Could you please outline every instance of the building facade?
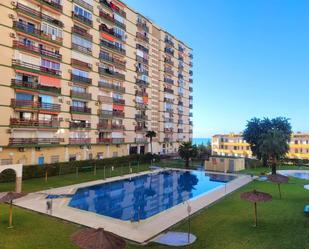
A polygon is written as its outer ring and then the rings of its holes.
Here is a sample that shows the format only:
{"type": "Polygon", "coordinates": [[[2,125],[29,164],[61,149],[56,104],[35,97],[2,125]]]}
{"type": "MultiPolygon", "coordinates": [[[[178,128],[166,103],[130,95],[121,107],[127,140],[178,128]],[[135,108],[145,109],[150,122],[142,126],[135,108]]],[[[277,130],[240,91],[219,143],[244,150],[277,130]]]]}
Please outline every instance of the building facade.
{"type": "Polygon", "coordinates": [[[1,51],[0,64],[1,75],[0,90],[0,154],[1,164],[11,163],[38,164],[75,160],[121,156],[131,154],[149,152],[149,144],[145,135],[148,130],[154,130],[158,136],[152,140],[154,153],[171,153],[177,151],[179,144],[192,138],[192,58],[192,50],[185,44],[120,1],[114,0],[2,0],[0,6],[0,47],[1,51]]]}
{"type": "MultiPolygon", "coordinates": [[[[212,138],[212,154],[215,155],[227,156],[244,157],[252,158],[252,152],[248,143],[243,139],[242,134],[238,134],[230,133],[231,134],[214,135],[212,138]]],[[[291,135],[291,140],[289,145],[290,149],[286,157],[293,159],[309,159],[309,133],[295,133],[291,135]]]]}

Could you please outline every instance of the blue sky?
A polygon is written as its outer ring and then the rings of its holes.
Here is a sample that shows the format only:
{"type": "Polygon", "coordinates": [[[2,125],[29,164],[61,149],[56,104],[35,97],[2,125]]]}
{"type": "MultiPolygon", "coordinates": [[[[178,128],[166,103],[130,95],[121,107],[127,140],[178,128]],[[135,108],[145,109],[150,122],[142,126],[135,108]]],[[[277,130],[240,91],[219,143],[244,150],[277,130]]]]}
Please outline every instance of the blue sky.
{"type": "Polygon", "coordinates": [[[239,132],[243,130],[247,121],[252,117],[269,117],[284,116],[290,118],[293,130],[298,131],[309,132],[309,0],[196,0],[192,1],[178,0],[124,0],[124,2],[169,31],[194,49],[194,85],[194,110],[194,137],[209,137],[216,133],[239,132]]]}

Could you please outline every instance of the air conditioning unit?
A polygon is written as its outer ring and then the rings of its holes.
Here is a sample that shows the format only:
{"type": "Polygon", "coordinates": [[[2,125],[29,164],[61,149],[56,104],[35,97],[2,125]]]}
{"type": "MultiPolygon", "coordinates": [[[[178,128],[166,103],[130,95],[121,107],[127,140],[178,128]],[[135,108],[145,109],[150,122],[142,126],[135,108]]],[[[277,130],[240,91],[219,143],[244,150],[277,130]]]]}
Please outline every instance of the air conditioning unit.
{"type": "Polygon", "coordinates": [[[63,98],[62,97],[58,97],[58,99],[59,103],[63,103],[63,98]]]}
{"type": "Polygon", "coordinates": [[[10,37],[12,38],[16,38],[16,34],[14,33],[10,33],[10,37]]]}
{"type": "Polygon", "coordinates": [[[13,6],[17,6],[17,2],[15,1],[11,1],[11,5],[13,6]]]}
{"type": "Polygon", "coordinates": [[[25,152],[25,148],[23,147],[21,147],[17,149],[19,150],[17,151],[21,152],[25,152]]]}
{"type": "Polygon", "coordinates": [[[12,132],[12,130],[11,129],[7,129],[6,132],[7,134],[11,134],[12,132]]]}
{"type": "Polygon", "coordinates": [[[15,18],[13,14],[9,14],[8,16],[10,19],[14,19],[15,18]]]}

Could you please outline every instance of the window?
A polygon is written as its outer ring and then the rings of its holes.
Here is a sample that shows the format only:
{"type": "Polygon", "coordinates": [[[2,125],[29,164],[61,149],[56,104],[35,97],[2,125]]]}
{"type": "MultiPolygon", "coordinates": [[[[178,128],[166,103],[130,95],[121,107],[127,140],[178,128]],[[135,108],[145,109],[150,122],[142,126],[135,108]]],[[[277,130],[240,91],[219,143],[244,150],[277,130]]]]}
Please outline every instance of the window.
{"type": "Polygon", "coordinates": [[[119,36],[120,36],[122,40],[124,40],[125,32],[121,29],[117,27],[114,27],[114,32],[119,36]]]}
{"type": "Polygon", "coordinates": [[[60,63],[58,63],[44,59],[42,59],[41,64],[42,67],[48,68],[56,70],[60,70],[60,63]]]}
{"type": "Polygon", "coordinates": [[[21,100],[32,101],[33,99],[33,95],[22,93],[16,93],[16,98],[17,100],[21,100]]]}
{"type": "Polygon", "coordinates": [[[78,15],[86,18],[87,19],[92,20],[92,14],[79,6],[78,5],[74,5],[74,13],[78,15]]]}
{"type": "Polygon", "coordinates": [[[52,104],[53,102],[53,97],[52,96],[40,95],[39,98],[39,102],[42,103],[48,103],[52,104]]]}
{"type": "Polygon", "coordinates": [[[77,86],[73,86],[72,89],[74,92],[82,93],[86,93],[86,88],[81,87],[77,86]]]}
{"type": "Polygon", "coordinates": [[[51,25],[46,23],[42,23],[41,30],[42,28],[43,33],[49,35],[62,38],[62,30],[56,27],[52,26],[51,25]]]}
{"type": "Polygon", "coordinates": [[[88,72],[73,68],[72,73],[75,75],[80,76],[85,78],[89,78],[89,73],[88,72]]]}
{"type": "Polygon", "coordinates": [[[85,102],[73,100],[72,102],[72,106],[77,107],[81,107],[82,108],[86,107],[86,103],[85,102]]]}
{"type": "Polygon", "coordinates": [[[83,47],[85,47],[91,49],[92,49],[92,42],[89,41],[78,36],[74,35],[72,35],[72,43],[79,45],[83,47]]]}
{"type": "Polygon", "coordinates": [[[99,152],[98,154],[97,152],[97,157],[99,160],[103,159],[103,152],[99,152]]]}
{"type": "Polygon", "coordinates": [[[115,13],[114,14],[114,19],[119,22],[123,24],[124,22],[124,18],[121,16],[115,13]]]}

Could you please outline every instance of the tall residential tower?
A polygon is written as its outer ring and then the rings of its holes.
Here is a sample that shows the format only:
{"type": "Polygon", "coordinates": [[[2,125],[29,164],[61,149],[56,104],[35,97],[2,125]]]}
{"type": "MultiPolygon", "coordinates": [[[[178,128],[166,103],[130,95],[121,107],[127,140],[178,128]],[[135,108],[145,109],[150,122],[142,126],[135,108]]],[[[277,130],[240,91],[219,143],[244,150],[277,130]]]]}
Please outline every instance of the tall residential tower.
{"type": "Polygon", "coordinates": [[[0,62],[1,79],[0,84],[0,164],[12,163],[35,164],[51,163],[60,161],[79,160],[120,156],[137,153],[149,152],[148,140],[145,135],[147,130],[153,130],[158,134],[153,143],[154,152],[162,154],[176,152],[181,141],[189,141],[192,137],[192,74],[192,51],[187,45],[120,1],[95,0],[2,0],[0,4],[0,49],[1,53],[0,62]]]}

